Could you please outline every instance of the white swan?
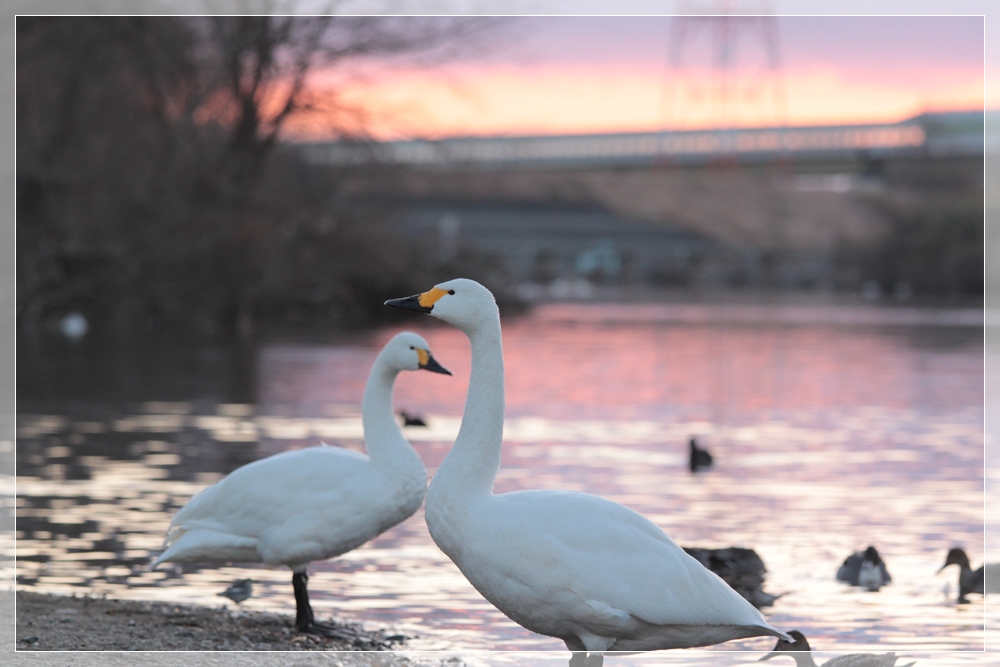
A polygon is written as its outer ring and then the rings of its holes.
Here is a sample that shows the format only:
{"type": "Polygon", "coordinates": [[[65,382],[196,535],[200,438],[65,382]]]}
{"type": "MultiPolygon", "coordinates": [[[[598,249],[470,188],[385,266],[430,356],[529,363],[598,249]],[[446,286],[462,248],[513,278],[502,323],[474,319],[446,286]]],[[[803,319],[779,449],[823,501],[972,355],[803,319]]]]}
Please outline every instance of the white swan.
{"type": "Polygon", "coordinates": [[[471,341],[472,367],[464,416],[455,444],[432,480],[424,507],[430,535],[481,594],[514,621],[532,631],[562,639],[574,654],[571,664],[601,665],[604,650],[635,651],[703,646],[739,638],[768,635],[789,638],[768,624],[764,616],[719,578],[678,547],[660,528],[630,509],[595,496],[576,492],[533,490],[493,495],[492,488],[500,465],[504,410],[504,371],[499,314],[492,293],[475,281],[459,279],[440,284],[424,294],[387,301],[386,305],[428,313],[460,328],[471,341]]]}
{"type": "Polygon", "coordinates": [[[423,369],[451,375],[433,359],[426,341],[416,334],[404,331],[388,342],[375,360],[363,395],[362,414],[367,455],[327,445],[285,452],[245,465],[194,496],[173,518],[165,542],[166,549],[152,564],[153,569],[162,562],[260,562],[292,568],[297,630],[340,636],[334,628],[316,623],[308,597],[306,568],[310,562],[331,558],[354,549],[408,518],[419,508],[425,495],[427,476],[422,461],[403,436],[392,409],[393,384],[399,371],[423,369]]]}

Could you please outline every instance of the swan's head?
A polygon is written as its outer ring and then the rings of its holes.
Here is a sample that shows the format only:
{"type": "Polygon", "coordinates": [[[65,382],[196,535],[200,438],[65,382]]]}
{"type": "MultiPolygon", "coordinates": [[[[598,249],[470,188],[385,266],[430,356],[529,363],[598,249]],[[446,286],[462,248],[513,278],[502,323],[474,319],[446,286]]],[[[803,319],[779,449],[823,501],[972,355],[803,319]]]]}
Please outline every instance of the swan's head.
{"type": "Polygon", "coordinates": [[[424,370],[451,375],[449,371],[438,363],[431,354],[429,346],[423,337],[411,332],[402,332],[393,337],[385,346],[380,356],[392,369],[397,371],[410,370],[424,370]]]}
{"type": "Polygon", "coordinates": [[[404,298],[388,300],[385,305],[429,314],[445,321],[468,333],[479,328],[485,323],[498,322],[498,310],[494,296],[489,290],[477,282],[469,279],[455,279],[438,285],[424,293],[404,298]]]}
{"type": "Polygon", "coordinates": [[[778,640],[773,650],[759,659],[758,662],[770,659],[770,658],[781,655],[787,652],[804,651],[810,651],[811,648],[803,634],[796,630],[792,630],[787,634],[795,641],[791,642],[781,639],[778,640]]]}

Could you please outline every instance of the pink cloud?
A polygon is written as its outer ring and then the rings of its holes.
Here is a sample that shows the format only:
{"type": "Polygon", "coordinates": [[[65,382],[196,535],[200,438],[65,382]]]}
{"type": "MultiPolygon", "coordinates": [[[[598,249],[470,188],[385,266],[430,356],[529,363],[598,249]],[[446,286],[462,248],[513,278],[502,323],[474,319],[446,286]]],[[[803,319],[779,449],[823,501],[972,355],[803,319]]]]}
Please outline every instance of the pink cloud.
{"type": "MultiPolygon", "coordinates": [[[[369,127],[377,137],[616,132],[651,131],[666,126],[704,126],[713,122],[711,105],[693,100],[667,62],[667,42],[670,34],[670,18],[611,18],[531,18],[514,23],[522,37],[515,47],[486,61],[458,63],[431,71],[407,70],[370,71],[365,79],[341,80],[343,101],[364,106],[370,111],[369,127]]],[[[779,19],[782,60],[781,76],[745,88],[746,101],[728,119],[738,125],[760,125],[783,121],[790,125],[878,122],[894,122],[927,110],[979,108],[984,104],[982,19],[978,17],[784,17],[779,19]],[[782,114],[762,103],[780,79],[788,101],[782,114]]],[[[750,52],[736,59],[736,75],[767,72],[750,52]]],[[[290,130],[292,134],[323,136],[322,118],[290,130]]],[[[688,78],[704,82],[712,77],[708,62],[702,61],[703,73],[688,78]]],[[[1000,105],[999,91],[986,103],[1000,105]]],[[[333,82],[321,76],[316,79],[321,86],[333,82]]]]}

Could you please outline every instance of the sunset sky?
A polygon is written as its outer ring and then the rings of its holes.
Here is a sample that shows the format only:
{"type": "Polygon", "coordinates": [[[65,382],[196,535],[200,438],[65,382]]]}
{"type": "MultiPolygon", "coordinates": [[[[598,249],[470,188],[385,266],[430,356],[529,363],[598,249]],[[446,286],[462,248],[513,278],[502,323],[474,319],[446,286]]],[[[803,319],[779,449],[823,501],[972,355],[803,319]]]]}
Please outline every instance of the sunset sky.
{"type": "MultiPolygon", "coordinates": [[[[678,24],[670,17],[551,17],[513,17],[502,34],[501,45],[483,54],[431,70],[409,70],[399,66],[366,71],[366,81],[350,83],[346,98],[375,111],[369,128],[378,139],[446,136],[632,132],[723,124],[746,126],[784,123],[792,125],[893,122],[927,111],[1000,107],[1000,94],[984,95],[984,20],[982,16],[856,17],[779,16],[773,23],[781,67],[769,69],[760,28],[743,28],[733,43],[730,106],[725,109],[711,91],[719,71],[711,69],[709,29],[687,23],[682,67],[670,62],[670,40],[678,38],[678,24]]],[[[299,138],[323,138],[322,124],[289,128],[299,138]]],[[[320,88],[331,81],[321,73],[315,81],[320,88]]]]}

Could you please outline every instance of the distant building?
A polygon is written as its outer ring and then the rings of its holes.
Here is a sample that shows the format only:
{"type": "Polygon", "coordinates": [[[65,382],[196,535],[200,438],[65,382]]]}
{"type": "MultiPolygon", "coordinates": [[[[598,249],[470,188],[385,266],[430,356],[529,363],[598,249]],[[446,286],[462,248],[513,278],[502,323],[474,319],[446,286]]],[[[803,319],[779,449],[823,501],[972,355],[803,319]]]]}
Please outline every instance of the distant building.
{"type": "Polygon", "coordinates": [[[674,226],[623,217],[610,212],[591,208],[528,206],[425,205],[410,208],[402,215],[401,224],[406,233],[423,238],[437,238],[437,247],[442,249],[444,262],[461,245],[471,246],[502,258],[510,275],[518,282],[540,285],[584,279],[593,284],[614,284],[645,283],[673,287],[687,286],[694,280],[711,282],[715,265],[727,252],[724,246],[705,236],[674,226]]]}
{"type": "Polygon", "coordinates": [[[753,287],[788,289],[831,289],[836,280],[835,253],[839,243],[871,237],[874,224],[863,199],[895,186],[921,191],[980,182],[984,143],[983,112],[926,113],[899,123],[587,135],[456,138],[375,143],[328,142],[301,145],[309,161],[334,166],[395,164],[405,179],[386,179],[376,170],[360,190],[373,201],[396,203],[398,225],[415,238],[434,239],[439,261],[445,264],[468,247],[500,257],[511,280],[528,296],[586,297],[592,286],[641,284],[664,287],[753,287]]]}

